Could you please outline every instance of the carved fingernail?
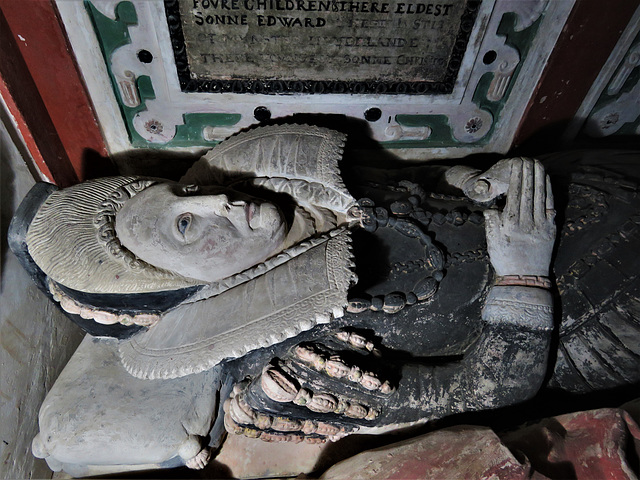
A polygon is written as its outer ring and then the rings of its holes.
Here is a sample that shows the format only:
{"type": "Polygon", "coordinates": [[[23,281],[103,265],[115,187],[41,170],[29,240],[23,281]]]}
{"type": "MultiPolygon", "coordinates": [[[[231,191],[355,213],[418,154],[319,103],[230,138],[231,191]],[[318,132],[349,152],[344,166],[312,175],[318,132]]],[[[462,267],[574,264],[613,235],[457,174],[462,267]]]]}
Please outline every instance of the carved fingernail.
{"type": "Polygon", "coordinates": [[[309,390],[302,388],[297,392],[296,396],[293,400],[294,403],[298,405],[304,406],[308,404],[311,400],[312,396],[312,394],[309,390]]]}
{"type": "Polygon", "coordinates": [[[294,381],[286,376],[282,371],[270,365],[268,365],[263,371],[261,378],[261,386],[266,395],[273,400],[279,402],[289,402],[294,400],[298,392],[298,388],[294,381]]]}
{"type": "Polygon", "coordinates": [[[332,356],[328,361],[327,359],[325,366],[325,370],[328,375],[332,377],[338,378],[342,378],[349,374],[350,370],[348,366],[341,360],[339,356],[332,356]]]}
{"type": "Polygon", "coordinates": [[[381,388],[382,383],[375,375],[369,372],[364,372],[361,377],[359,383],[365,388],[372,391],[381,388]]]}
{"type": "Polygon", "coordinates": [[[308,409],[317,413],[327,413],[335,410],[338,404],[337,399],[333,396],[329,394],[323,393],[314,394],[310,401],[305,405],[308,409]]]}
{"type": "Polygon", "coordinates": [[[355,403],[351,403],[345,411],[344,415],[350,418],[359,419],[365,418],[368,412],[367,408],[359,404],[355,403]]]}

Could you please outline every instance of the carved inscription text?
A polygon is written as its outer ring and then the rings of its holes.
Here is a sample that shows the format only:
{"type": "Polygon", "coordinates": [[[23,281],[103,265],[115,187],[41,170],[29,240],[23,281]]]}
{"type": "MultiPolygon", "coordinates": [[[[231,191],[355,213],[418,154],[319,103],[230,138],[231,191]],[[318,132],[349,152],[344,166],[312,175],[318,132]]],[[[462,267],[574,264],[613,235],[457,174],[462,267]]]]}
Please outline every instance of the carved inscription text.
{"type": "Polygon", "coordinates": [[[191,78],[202,80],[236,80],[240,79],[381,82],[442,82],[446,77],[452,53],[461,28],[469,25],[461,25],[467,0],[428,1],[423,0],[179,0],[179,12],[191,78]]]}

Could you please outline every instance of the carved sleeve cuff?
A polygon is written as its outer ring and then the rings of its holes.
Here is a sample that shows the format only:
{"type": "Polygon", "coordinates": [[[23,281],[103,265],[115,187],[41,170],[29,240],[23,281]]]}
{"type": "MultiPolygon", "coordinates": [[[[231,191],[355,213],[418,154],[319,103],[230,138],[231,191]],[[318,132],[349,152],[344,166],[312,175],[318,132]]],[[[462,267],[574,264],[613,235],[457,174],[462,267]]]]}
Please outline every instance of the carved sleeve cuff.
{"type": "Polygon", "coordinates": [[[503,276],[498,276],[496,279],[495,285],[500,286],[523,286],[550,289],[551,287],[551,282],[548,277],[544,276],[526,275],[507,275],[503,276]]]}
{"type": "Polygon", "coordinates": [[[553,326],[553,301],[551,293],[544,289],[519,286],[494,286],[488,296],[482,314],[483,320],[490,324],[503,324],[517,326],[535,330],[551,330],[553,326]]]}

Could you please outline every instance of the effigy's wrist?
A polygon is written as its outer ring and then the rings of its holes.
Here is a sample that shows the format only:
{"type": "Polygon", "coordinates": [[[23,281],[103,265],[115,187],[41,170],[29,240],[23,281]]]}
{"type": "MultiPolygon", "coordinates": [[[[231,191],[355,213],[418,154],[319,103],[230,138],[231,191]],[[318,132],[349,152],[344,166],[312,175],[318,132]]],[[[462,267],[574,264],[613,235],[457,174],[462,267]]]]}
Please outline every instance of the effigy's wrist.
{"type": "Polygon", "coordinates": [[[547,276],[529,275],[504,275],[502,276],[497,276],[495,282],[495,286],[519,286],[541,288],[549,290],[552,285],[550,280],[547,276]]]}
{"type": "Polygon", "coordinates": [[[524,286],[506,285],[504,286],[493,286],[487,296],[482,313],[483,320],[488,324],[497,324],[517,326],[528,329],[539,330],[549,330],[553,328],[553,299],[550,291],[542,288],[531,288],[524,286]]]}

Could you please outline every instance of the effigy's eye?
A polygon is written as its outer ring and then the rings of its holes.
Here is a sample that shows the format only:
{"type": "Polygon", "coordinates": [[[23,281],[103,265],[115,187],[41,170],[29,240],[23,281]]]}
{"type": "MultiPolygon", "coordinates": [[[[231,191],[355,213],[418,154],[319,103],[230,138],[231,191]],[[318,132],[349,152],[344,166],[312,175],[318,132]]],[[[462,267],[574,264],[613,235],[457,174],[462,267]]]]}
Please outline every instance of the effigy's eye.
{"type": "Polygon", "coordinates": [[[192,220],[192,214],[187,212],[188,213],[181,214],[177,219],[177,229],[180,233],[180,234],[184,236],[189,228],[191,224],[192,220]]]}

